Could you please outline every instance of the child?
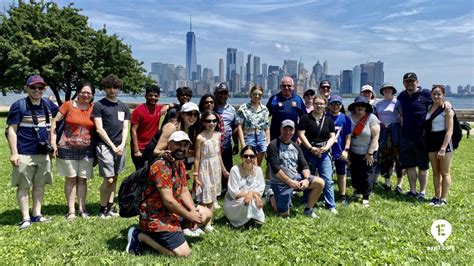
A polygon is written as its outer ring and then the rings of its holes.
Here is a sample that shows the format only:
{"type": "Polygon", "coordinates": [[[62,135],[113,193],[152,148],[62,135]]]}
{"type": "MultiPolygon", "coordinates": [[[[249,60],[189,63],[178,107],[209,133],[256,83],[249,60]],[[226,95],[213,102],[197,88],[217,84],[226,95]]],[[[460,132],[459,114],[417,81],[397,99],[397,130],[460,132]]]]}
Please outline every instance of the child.
{"type": "MultiPolygon", "coordinates": [[[[221,140],[220,142],[221,134],[222,133],[214,131],[219,121],[218,115],[213,110],[209,110],[202,113],[201,120],[203,131],[197,136],[195,146],[195,157],[193,178],[195,178],[195,187],[196,199],[200,205],[207,207],[212,211],[214,210],[214,204],[217,200],[217,196],[221,194],[221,173],[226,177],[230,175],[225,169],[221,154],[221,140]]],[[[209,232],[214,230],[210,221],[205,227],[205,231],[209,232]]]]}

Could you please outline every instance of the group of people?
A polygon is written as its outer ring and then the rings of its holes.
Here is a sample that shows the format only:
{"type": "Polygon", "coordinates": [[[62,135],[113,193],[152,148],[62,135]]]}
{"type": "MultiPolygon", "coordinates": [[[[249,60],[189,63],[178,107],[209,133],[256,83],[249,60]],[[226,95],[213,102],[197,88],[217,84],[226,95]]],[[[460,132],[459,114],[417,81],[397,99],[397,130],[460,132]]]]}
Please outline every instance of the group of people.
{"type": "Polygon", "coordinates": [[[39,76],[35,75],[28,78],[26,86],[27,97],[12,104],[7,121],[7,133],[13,167],[12,186],[17,186],[17,198],[23,218],[19,226],[23,230],[35,222],[47,222],[41,211],[45,185],[52,183],[51,158],[56,157],[57,174],[65,177],[64,191],[68,207],[67,219],[91,216],[86,207],[87,179],[91,177],[94,161],[98,163],[103,182],[100,188],[100,202],[99,217],[108,218],[118,215],[113,205],[118,175],[125,169],[126,143],[130,123],[131,157],[136,169],[150,165],[149,174],[143,191],[139,227],[130,227],[126,252],[138,254],[143,243],[164,255],[189,256],[190,249],[184,236],[195,236],[216,230],[212,224],[213,210],[220,207],[217,200],[220,195],[224,198],[224,214],[234,227],[240,227],[250,222],[260,224],[265,222],[263,207],[267,201],[279,216],[288,217],[296,191],[303,191],[304,215],[316,218],[315,206],[321,195],[326,209],[337,215],[333,175],[335,169],[340,202],[346,203],[346,173],[350,170],[354,192],[352,201],[361,199],[363,207],[369,207],[369,196],[379,174],[385,178],[384,189],[391,189],[390,177],[394,168],[398,179],[395,191],[401,195],[402,169],[406,169],[410,186],[408,195],[424,199],[430,161],[433,169],[435,196],[429,204],[436,206],[446,205],[448,192],[451,181],[449,170],[454,149],[451,140],[453,124],[452,104],[444,100],[444,87],[436,84],[431,91],[419,87],[416,73],[408,73],[403,76],[404,91],[395,99],[396,89],[392,84],[384,84],[380,90],[383,100],[377,100],[374,89],[369,85],[362,86],[361,93],[349,106],[346,115],[341,96],[331,94],[331,84],[326,79],[320,82],[318,92],[312,89],[305,91],[302,98],[294,92],[294,80],[286,75],[280,82],[280,92],[270,97],[265,106],[261,101],[265,91],[257,84],[250,89],[250,101],[237,109],[228,103],[229,89],[225,83],[218,84],[213,93],[202,96],[198,104],[191,102],[192,90],[186,87],[176,90],[179,103],[159,104],[160,88],[154,84],[145,89],[145,102],[136,107],[131,114],[127,105],[118,100],[118,92],[124,84],[116,75],[109,75],[100,82],[107,96],[93,103],[95,88],[91,83],[85,83],[77,87],[77,99],[66,102],[59,107],[43,96],[47,83],[39,76]],[[33,206],[31,218],[29,212],[29,191],[32,187],[33,206]],[[265,157],[268,164],[267,172],[263,172],[260,166],[265,157]],[[239,153],[240,146],[240,164],[234,165],[233,156],[239,153]],[[420,192],[416,192],[416,179],[420,180],[420,192]],[[187,186],[187,179],[192,179],[192,189],[187,186]],[[74,210],[77,195],[78,213],[74,210]]]}

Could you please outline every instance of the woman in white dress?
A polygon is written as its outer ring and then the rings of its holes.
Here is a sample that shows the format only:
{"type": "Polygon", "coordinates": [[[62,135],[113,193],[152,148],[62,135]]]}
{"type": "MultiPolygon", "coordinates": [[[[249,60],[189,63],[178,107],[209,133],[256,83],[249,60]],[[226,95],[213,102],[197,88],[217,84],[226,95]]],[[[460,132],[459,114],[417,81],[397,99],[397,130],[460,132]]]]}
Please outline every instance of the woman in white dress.
{"type": "Polygon", "coordinates": [[[265,183],[262,171],[260,167],[255,165],[255,161],[257,153],[253,146],[247,145],[242,150],[240,154],[241,155],[242,163],[231,168],[228,184],[228,190],[225,197],[224,206],[224,211],[225,215],[234,227],[239,227],[247,223],[252,219],[257,223],[260,224],[264,223],[265,216],[263,210],[263,205],[262,195],[265,187],[265,183]]]}

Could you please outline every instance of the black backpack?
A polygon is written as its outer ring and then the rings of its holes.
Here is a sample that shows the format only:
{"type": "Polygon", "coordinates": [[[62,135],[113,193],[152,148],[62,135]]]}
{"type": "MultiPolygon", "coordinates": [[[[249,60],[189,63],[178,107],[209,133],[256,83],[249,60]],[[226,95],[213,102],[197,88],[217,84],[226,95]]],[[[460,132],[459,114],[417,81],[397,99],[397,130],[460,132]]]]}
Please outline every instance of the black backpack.
{"type": "MultiPolygon", "coordinates": [[[[453,145],[453,149],[457,149],[462,138],[462,129],[459,121],[456,114],[453,109],[454,114],[453,119],[453,131],[451,139],[453,145]]],[[[445,109],[440,107],[436,110],[435,110],[428,120],[427,119],[424,125],[424,129],[427,133],[431,130],[431,126],[433,119],[443,112],[444,110],[445,109]]]]}
{"type": "Polygon", "coordinates": [[[126,218],[133,217],[139,215],[139,210],[140,206],[146,199],[143,194],[150,168],[154,161],[154,160],[150,161],[145,161],[144,166],[131,174],[124,179],[120,186],[119,192],[118,193],[119,211],[120,216],[126,218]]]}

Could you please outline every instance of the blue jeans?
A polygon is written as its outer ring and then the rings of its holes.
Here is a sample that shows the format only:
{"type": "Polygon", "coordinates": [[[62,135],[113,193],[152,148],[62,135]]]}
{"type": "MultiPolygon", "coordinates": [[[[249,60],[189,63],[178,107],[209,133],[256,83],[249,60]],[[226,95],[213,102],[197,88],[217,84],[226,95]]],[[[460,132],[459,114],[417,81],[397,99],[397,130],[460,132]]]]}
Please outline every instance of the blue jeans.
{"type": "MultiPolygon", "coordinates": [[[[303,149],[304,152],[308,159],[308,162],[310,166],[310,171],[312,175],[316,175],[316,169],[319,176],[324,180],[325,184],[323,191],[324,198],[326,207],[331,209],[336,207],[335,200],[333,182],[332,178],[333,174],[333,168],[331,158],[328,151],[320,156],[322,157],[317,157],[310,153],[307,149],[303,149]]],[[[308,197],[305,194],[304,198],[308,197]]]]}

